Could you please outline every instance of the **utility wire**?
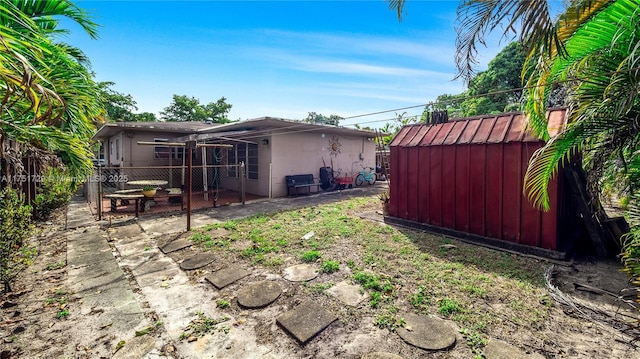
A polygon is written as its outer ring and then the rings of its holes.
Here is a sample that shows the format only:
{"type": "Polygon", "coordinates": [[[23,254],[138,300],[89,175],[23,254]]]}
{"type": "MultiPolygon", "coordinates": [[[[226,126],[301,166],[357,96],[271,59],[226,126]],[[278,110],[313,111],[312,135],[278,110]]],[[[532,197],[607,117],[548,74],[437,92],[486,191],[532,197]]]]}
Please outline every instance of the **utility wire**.
{"type": "MultiPolygon", "coordinates": [[[[563,84],[568,82],[579,81],[587,82],[599,76],[610,76],[618,73],[622,73],[640,70],[640,67],[634,67],[626,70],[618,70],[582,78],[576,76],[562,80],[553,81],[543,84],[538,84],[510,89],[492,91],[474,95],[470,95],[444,100],[437,101],[432,101],[422,104],[392,109],[366,113],[347,117],[342,117],[343,120],[365,117],[388,113],[401,111],[418,108],[424,108],[431,106],[461,102],[470,99],[498,95],[537,88],[563,84]]],[[[284,132],[272,133],[271,136],[279,135],[283,135],[301,132],[309,132],[327,130],[336,127],[328,125],[324,125],[323,127],[308,129],[295,130],[284,132]]],[[[369,121],[346,125],[344,127],[392,121],[398,119],[397,115],[396,117],[369,121]]],[[[314,123],[301,122],[301,123],[279,128],[278,130],[286,130],[304,127],[314,123]]],[[[251,136],[243,136],[243,138],[256,138],[261,137],[274,130],[270,130],[255,131],[251,136]]],[[[225,136],[231,138],[237,136],[242,136],[242,134],[225,136]]],[[[419,115],[411,115],[411,117],[419,115]]]]}

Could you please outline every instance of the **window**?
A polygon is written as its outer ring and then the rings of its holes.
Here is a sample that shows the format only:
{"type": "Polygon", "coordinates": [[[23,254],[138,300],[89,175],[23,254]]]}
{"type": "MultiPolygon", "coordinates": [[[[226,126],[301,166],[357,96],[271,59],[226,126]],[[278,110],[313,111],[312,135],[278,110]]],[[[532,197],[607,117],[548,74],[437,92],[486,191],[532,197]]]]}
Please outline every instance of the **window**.
{"type": "MultiPolygon", "coordinates": [[[[229,158],[228,165],[237,165],[244,161],[246,176],[247,178],[257,180],[258,178],[258,144],[250,144],[241,143],[234,145],[233,149],[229,149],[228,160],[229,158]]],[[[239,173],[237,167],[228,167],[228,177],[238,177],[239,173]]]]}
{"type": "MultiPolygon", "coordinates": [[[[184,156],[185,148],[181,146],[180,147],[168,146],[154,146],[154,159],[169,159],[170,157],[173,159],[182,159],[184,156]]],[[[164,143],[168,143],[169,139],[158,138],[154,138],[154,142],[164,143]]]]}
{"type": "MultiPolygon", "coordinates": [[[[154,146],[154,159],[169,159],[170,156],[171,150],[169,146],[154,146]]],[[[167,139],[158,138],[154,138],[154,142],[166,143],[170,141],[167,139]]]]}
{"type": "Polygon", "coordinates": [[[116,155],[116,160],[120,161],[120,140],[118,139],[117,138],[115,143],[116,155]]]}

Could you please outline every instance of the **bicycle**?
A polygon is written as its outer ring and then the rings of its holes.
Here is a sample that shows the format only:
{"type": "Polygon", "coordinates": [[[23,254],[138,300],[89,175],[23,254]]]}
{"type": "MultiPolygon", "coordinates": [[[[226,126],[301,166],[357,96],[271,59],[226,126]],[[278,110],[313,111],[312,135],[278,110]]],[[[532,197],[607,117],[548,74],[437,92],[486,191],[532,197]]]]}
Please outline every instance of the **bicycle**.
{"type": "Polygon", "coordinates": [[[371,167],[367,167],[361,166],[362,168],[362,172],[361,170],[357,176],[356,175],[355,184],[357,186],[362,186],[365,182],[371,185],[375,184],[376,180],[376,176],[375,169],[371,167]]]}

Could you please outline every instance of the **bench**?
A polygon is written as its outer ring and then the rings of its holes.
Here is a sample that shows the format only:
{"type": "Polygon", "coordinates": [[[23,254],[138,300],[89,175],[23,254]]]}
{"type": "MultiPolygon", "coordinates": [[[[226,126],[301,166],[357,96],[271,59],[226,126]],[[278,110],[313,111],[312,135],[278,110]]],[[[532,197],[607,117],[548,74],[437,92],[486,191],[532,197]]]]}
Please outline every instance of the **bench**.
{"type": "Polygon", "coordinates": [[[135,214],[137,218],[139,215],[139,201],[145,197],[141,194],[131,194],[114,193],[110,194],[107,194],[102,197],[110,199],[111,212],[117,212],[117,200],[126,201],[131,200],[135,200],[135,214]]]}
{"type": "Polygon", "coordinates": [[[319,188],[321,184],[315,180],[312,174],[298,174],[296,175],[289,175],[285,176],[287,187],[287,195],[290,195],[291,189],[294,189],[296,196],[300,193],[299,188],[305,188],[307,194],[311,194],[310,187],[316,187],[316,193],[319,192],[319,188]]]}

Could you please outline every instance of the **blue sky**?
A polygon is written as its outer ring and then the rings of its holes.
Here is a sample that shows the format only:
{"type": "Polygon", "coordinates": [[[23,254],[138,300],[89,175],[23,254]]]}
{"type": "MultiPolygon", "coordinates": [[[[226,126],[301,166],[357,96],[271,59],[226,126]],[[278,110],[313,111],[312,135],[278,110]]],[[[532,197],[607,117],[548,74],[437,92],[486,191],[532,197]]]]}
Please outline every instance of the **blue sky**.
{"type": "MultiPolygon", "coordinates": [[[[173,94],[197,97],[203,105],[224,96],[233,107],[229,115],[232,120],[269,116],[300,120],[310,112],[347,117],[428,103],[442,93],[460,93],[464,88],[461,81],[454,81],[455,24],[457,1],[407,1],[402,23],[384,0],[353,1],[80,1],[75,3],[90,13],[100,26],[98,40],[92,40],[78,28],[70,27],[73,33],[62,40],[82,49],[89,57],[98,81],[113,81],[115,91],[133,95],[140,112],[158,113],[171,103],[173,94]]],[[[343,125],[361,124],[378,128],[396,114],[390,113],[344,120],[343,125]]],[[[482,50],[481,70],[496,53],[501,45],[482,50]]],[[[420,114],[421,108],[406,111],[408,115],[420,114]]]]}

